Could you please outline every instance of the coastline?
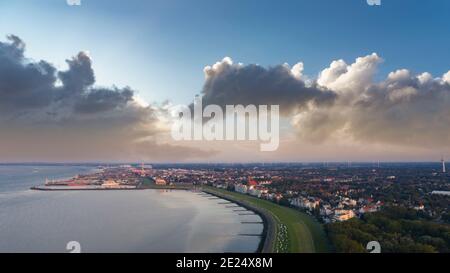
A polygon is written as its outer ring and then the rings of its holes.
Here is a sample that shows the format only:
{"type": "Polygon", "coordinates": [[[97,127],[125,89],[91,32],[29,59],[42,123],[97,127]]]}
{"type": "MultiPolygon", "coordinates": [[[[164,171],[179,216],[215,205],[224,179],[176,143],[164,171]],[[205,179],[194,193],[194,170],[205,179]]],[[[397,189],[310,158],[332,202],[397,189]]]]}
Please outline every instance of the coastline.
{"type": "Polygon", "coordinates": [[[308,215],[292,208],[281,206],[269,201],[257,198],[247,195],[206,186],[207,191],[219,196],[240,204],[263,212],[262,216],[266,218],[267,230],[265,241],[265,246],[260,250],[265,253],[321,253],[325,253],[329,252],[329,246],[322,226],[315,219],[308,215]]]}
{"type": "Polygon", "coordinates": [[[102,191],[107,190],[111,191],[112,190],[116,191],[125,190],[145,190],[149,189],[164,190],[194,190],[197,188],[193,185],[172,185],[156,186],[158,185],[146,186],[139,185],[135,187],[124,187],[112,188],[97,186],[36,186],[30,187],[30,190],[43,191],[102,191]]]}
{"type": "Polygon", "coordinates": [[[139,190],[143,190],[146,188],[74,188],[76,187],[69,188],[71,187],[63,188],[51,188],[35,187],[31,187],[30,190],[41,191],[124,191],[139,190]]]}
{"type": "Polygon", "coordinates": [[[252,211],[256,214],[260,216],[263,221],[263,231],[261,235],[261,239],[257,249],[256,253],[273,253],[274,245],[274,241],[276,234],[276,229],[275,220],[272,215],[268,212],[249,203],[242,200],[235,199],[230,196],[213,191],[210,190],[203,187],[201,191],[225,200],[232,202],[240,206],[252,211]]]}

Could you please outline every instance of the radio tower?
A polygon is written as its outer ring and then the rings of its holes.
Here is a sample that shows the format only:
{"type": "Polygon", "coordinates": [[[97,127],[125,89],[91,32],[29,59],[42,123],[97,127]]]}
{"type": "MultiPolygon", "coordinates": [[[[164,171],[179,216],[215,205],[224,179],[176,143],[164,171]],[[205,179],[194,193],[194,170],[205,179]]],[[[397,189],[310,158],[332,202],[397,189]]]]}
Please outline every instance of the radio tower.
{"type": "Polygon", "coordinates": [[[442,164],[442,172],[445,173],[446,173],[446,169],[444,157],[443,156],[441,160],[442,164]]]}

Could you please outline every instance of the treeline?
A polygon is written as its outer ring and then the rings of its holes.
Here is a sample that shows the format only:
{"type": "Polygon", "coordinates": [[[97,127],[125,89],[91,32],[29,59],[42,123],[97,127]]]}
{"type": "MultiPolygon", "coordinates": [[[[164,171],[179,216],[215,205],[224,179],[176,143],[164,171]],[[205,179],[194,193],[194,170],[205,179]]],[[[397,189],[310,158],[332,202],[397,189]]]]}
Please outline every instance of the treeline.
{"type": "Polygon", "coordinates": [[[379,212],[366,214],[360,219],[355,218],[344,222],[333,223],[326,225],[326,231],[336,252],[347,253],[356,253],[367,252],[366,247],[367,243],[371,241],[379,241],[382,253],[446,253],[450,252],[450,226],[447,224],[441,224],[425,220],[414,210],[401,207],[388,207],[379,212]]]}

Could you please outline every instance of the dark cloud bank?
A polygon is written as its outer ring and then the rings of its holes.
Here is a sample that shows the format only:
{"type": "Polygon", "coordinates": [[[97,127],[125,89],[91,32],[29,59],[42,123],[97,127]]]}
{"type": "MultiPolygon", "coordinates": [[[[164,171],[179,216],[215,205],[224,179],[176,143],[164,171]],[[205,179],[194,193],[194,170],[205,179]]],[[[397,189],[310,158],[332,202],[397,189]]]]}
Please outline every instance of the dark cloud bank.
{"type": "Polygon", "coordinates": [[[335,93],[323,88],[318,87],[315,83],[310,84],[306,84],[302,77],[302,64],[300,63],[291,68],[286,64],[267,68],[257,65],[234,64],[230,58],[225,58],[212,66],[208,66],[204,69],[205,77],[205,81],[202,92],[204,104],[231,105],[241,104],[246,105],[250,104],[263,105],[271,104],[280,106],[280,110],[283,114],[288,115],[294,114],[305,109],[310,104],[321,106],[326,106],[332,104],[336,97],[335,93]]]}
{"type": "Polygon", "coordinates": [[[25,58],[25,44],[18,36],[10,35],[7,42],[0,42],[0,161],[19,161],[23,160],[50,161],[60,160],[71,161],[94,160],[168,160],[208,156],[210,153],[184,147],[158,143],[156,139],[159,133],[164,133],[158,127],[158,117],[154,108],[141,106],[133,98],[134,92],[130,87],[121,88],[115,87],[109,88],[95,86],[95,76],[90,58],[87,53],[81,52],[67,61],[68,69],[60,72],[51,64],[45,61],[36,61],[25,58]]]}

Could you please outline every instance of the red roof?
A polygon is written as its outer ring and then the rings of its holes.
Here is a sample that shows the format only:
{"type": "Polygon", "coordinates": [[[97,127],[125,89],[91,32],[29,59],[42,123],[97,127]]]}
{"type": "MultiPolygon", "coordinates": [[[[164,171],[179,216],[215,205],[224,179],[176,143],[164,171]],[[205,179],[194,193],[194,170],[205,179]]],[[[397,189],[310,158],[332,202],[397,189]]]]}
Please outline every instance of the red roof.
{"type": "Polygon", "coordinates": [[[248,185],[251,186],[256,186],[259,184],[254,180],[250,179],[248,182],[248,185]]]}

